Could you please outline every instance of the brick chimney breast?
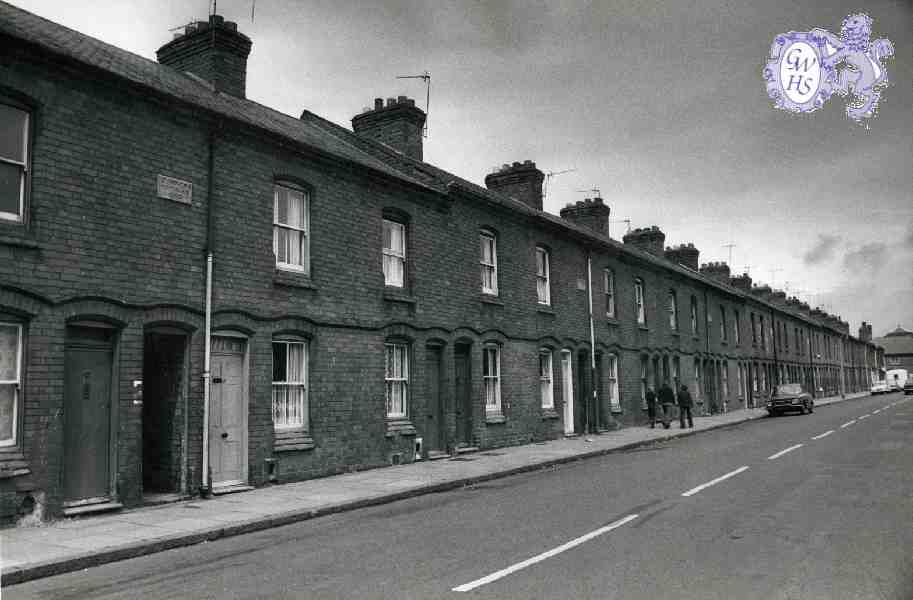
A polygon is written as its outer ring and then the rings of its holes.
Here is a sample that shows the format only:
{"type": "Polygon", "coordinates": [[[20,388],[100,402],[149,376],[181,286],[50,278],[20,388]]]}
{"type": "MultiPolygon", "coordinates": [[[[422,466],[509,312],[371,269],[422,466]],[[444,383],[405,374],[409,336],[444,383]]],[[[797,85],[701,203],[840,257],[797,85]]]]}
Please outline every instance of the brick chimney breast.
{"type": "Polygon", "coordinates": [[[490,190],[502,193],[522,202],[539,211],[543,210],[543,189],[544,173],[538,169],[533,161],[527,160],[522,163],[515,162],[511,165],[505,164],[498,170],[485,176],[485,185],[490,190]]]}
{"type": "Polygon", "coordinates": [[[665,258],[673,263],[683,265],[695,271],[699,270],[699,250],[691,243],[665,248],[665,258]]]}
{"type": "Polygon", "coordinates": [[[397,98],[388,98],[385,106],[382,98],[375,98],[374,107],[352,118],[353,131],[361,136],[379,141],[416,160],[423,161],[423,129],[426,118],[425,112],[415,106],[414,100],[401,95],[397,98]]]}
{"type": "Polygon", "coordinates": [[[729,282],[731,286],[742,290],[748,292],[750,292],[752,288],[752,279],[746,272],[741,275],[731,277],[729,282]]]}
{"type": "Polygon", "coordinates": [[[570,203],[560,210],[560,216],[564,219],[581,226],[589,229],[601,235],[608,235],[608,231],[610,211],[610,207],[604,203],[602,198],[597,197],[592,199],[587,199],[574,203],[570,203]]]}
{"type": "Polygon", "coordinates": [[[639,228],[632,230],[623,237],[623,242],[634,247],[658,257],[664,257],[664,247],[665,235],[656,225],[651,227],[639,228]]]}
{"type": "Polygon", "coordinates": [[[720,283],[729,285],[730,281],[730,269],[727,263],[723,262],[711,262],[709,263],[705,263],[700,266],[700,272],[706,276],[720,283]]]}
{"type": "Polygon", "coordinates": [[[250,38],[237,31],[237,23],[225,21],[221,15],[210,15],[209,20],[192,23],[186,27],[183,32],[157,50],[157,58],[159,63],[181,71],[191,73],[211,83],[216,90],[244,98],[246,91],[246,75],[247,61],[252,45],[250,38]]]}

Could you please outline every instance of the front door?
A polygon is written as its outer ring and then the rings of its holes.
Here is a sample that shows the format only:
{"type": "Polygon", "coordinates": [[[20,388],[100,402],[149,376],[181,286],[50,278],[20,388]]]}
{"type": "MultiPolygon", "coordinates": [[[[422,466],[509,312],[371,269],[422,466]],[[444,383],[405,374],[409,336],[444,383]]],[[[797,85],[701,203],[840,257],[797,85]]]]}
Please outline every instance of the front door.
{"type": "Polygon", "coordinates": [[[246,468],[247,400],[244,371],[245,339],[229,337],[214,337],[212,341],[209,444],[213,488],[242,484],[246,483],[246,468]]]}
{"type": "Polygon", "coordinates": [[[562,351],[561,356],[562,397],[563,403],[564,431],[566,435],[570,435],[574,433],[574,408],[573,377],[572,360],[570,351],[562,351]]]}
{"type": "Polygon", "coordinates": [[[113,340],[113,330],[82,327],[69,327],[66,332],[65,357],[63,478],[64,500],[68,506],[110,501],[111,479],[111,444],[113,340]]]}
{"type": "Polygon", "coordinates": [[[427,425],[425,429],[425,441],[428,451],[436,451],[443,450],[445,445],[443,431],[444,420],[443,413],[441,387],[441,370],[442,349],[438,347],[428,347],[426,355],[426,370],[429,389],[427,411],[427,425]]]}
{"type": "Polygon", "coordinates": [[[471,399],[471,376],[469,346],[461,346],[455,350],[455,385],[456,407],[456,431],[458,444],[471,445],[472,441],[472,412],[473,407],[471,399]]]}

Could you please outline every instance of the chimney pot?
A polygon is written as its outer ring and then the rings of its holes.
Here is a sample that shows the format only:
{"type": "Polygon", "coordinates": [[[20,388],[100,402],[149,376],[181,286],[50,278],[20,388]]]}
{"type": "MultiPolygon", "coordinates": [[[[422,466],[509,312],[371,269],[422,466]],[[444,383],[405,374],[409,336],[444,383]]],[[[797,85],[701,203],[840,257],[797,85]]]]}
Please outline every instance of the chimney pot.
{"type": "Polygon", "coordinates": [[[374,103],[374,108],[375,110],[379,110],[383,108],[384,104],[383,98],[375,98],[374,103]]]}
{"type": "Polygon", "coordinates": [[[397,103],[400,104],[405,104],[407,100],[407,97],[405,96],[398,96],[397,99],[397,103]]]}
{"type": "Polygon", "coordinates": [[[502,193],[512,197],[537,210],[542,210],[542,184],[544,180],[544,175],[542,171],[536,168],[535,163],[530,160],[523,163],[517,162],[510,164],[505,163],[498,171],[488,174],[485,179],[485,184],[488,189],[502,193]]]}
{"type": "Polygon", "coordinates": [[[375,98],[373,111],[356,115],[352,120],[353,131],[360,136],[376,140],[389,146],[409,157],[420,161],[423,160],[422,138],[426,115],[403,95],[397,98],[387,97],[385,106],[382,98],[375,98]]]}

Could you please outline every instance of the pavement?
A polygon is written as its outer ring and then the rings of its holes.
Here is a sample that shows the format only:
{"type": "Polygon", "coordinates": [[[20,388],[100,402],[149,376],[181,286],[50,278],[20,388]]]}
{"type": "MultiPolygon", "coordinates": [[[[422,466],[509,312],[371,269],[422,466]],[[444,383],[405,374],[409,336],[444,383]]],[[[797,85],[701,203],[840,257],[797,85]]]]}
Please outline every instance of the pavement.
{"type": "MultiPolygon", "coordinates": [[[[740,409],[717,415],[695,417],[694,429],[679,429],[676,422],[670,429],[635,426],[595,435],[570,437],[536,444],[479,451],[444,460],[428,461],[254,489],[246,492],[135,509],[103,515],[75,518],[0,531],[1,585],[6,586],[172,549],[280,526],[322,516],[458,488],[508,476],[742,423],[767,416],[765,409],[740,409]]],[[[866,392],[816,399],[816,407],[866,396],[866,392]]]]}

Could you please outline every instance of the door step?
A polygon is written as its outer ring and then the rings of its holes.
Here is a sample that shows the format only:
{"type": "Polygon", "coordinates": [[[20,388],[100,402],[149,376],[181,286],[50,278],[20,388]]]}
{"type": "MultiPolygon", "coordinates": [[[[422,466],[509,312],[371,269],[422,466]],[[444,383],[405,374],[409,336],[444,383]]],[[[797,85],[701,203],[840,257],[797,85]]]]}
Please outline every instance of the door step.
{"type": "Polygon", "coordinates": [[[214,487],[212,490],[212,494],[217,496],[222,495],[240,492],[250,491],[254,489],[254,487],[249,485],[243,484],[237,485],[232,485],[221,487],[214,487]]]}
{"type": "Polygon", "coordinates": [[[143,496],[143,506],[152,506],[178,502],[188,499],[190,496],[177,493],[145,493],[143,496]]]}
{"type": "Polygon", "coordinates": [[[89,514],[113,511],[123,508],[123,504],[118,502],[103,502],[105,503],[87,504],[65,508],[63,512],[64,516],[68,517],[79,516],[89,514]]]}
{"type": "Polygon", "coordinates": [[[429,451],[427,459],[430,461],[446,459],[451,457],[451,454],[444,451],[429,451]]]}
{"type": "Polygon", "coordinates": [[[455,448],[455,451],[458,455],[462,454],[478,452],[480,448],[476,447],[468,447],[464,446],[455,448]]]}

